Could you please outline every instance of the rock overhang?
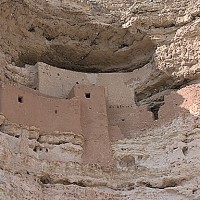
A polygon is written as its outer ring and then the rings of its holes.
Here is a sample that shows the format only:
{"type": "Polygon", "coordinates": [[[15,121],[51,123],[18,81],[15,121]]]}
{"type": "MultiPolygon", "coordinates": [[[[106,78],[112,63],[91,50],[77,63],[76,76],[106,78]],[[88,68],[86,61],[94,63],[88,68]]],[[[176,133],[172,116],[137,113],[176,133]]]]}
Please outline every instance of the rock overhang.
{"type": "Polygon", "coordinates": [[[0,16],[2,25],[2,30],[0,34],[2,38],[2,50],[7,56],[10,62],[15,62],[16,65],[22,67],[26,64],[35,64],[38,62],[44,62],[51,65],[62,68],[69,69],[76,71],[99,72],[105,72],[132,71],[143,66],[151,60],[155,49],[155,45],[147,34],[139,30],[134,32],[122,27],[121,23],[107,23],[109,17],[103,13],[98,17],[88,17],[85,12],[85,8],[77,9],[70,5],[57,6],[49,4],[31,3],[29,5],[25,2],[8,2],[1,5],[2,12],[0,16]],[[49,18],[49,15],[54,7],[54,14],[49,18]],[[49,9],[45,8],[45,4],[49,9]]]}

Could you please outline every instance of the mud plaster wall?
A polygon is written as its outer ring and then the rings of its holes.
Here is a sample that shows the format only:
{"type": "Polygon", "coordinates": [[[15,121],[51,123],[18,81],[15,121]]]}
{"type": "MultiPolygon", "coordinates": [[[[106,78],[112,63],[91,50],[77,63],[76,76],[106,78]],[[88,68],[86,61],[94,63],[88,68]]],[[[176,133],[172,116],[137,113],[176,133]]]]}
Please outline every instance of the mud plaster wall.
{"type": "Polygon", "coordinates": [[[61,131],[65,132],[71,131],[78,134],[83,134],[85,142],[84,143],[84,151],[82,159],[85,164],[91,163],[92,164],[111,165],[114,163],[110,140],[115,140],[122,137],[120,130],[116,127],[108,127],[107,109],[106,102],[105,91],[104,87],[95,86],[77,85],[72,89],[71,96],[74,98],[69,100],[63,99],[59,99],[43,96],[38,92],[24,87],[19,88],[6,85],[2,85],[0,88],[0,98],[1,102],[0,107],[0,111],[10,122],[30,126],[34,126],[41,129],[42,131],[49,132],[61,131]],[[109,134],[112,134],[111,138],[109,134]]]}
{"type": "MultiPolygon", "coordinates": [[[[177,92],[173,92],[172,91],[170,95],[165,96],[165,103],[160,109],[158,113],[158,120],[154,120],[153,115],[145,106],[136,107],[122,106],[112,106],[108,108],[108,112],[109,124],[112,125],[118,125],[119,127],[122,131],[123,135],[127,137],[131,135],[130,134],[134,133],[138,133],[146,131],[151,128],[158,127],[160,127],[165,124],[171,122],[176,118],[180,116],[183,117],[190,115],[189,109],[189,105],[185,106],[191,97],[184,95],[186,92],[190,90],[189,88],[185,88],[177,92]]],[[[193,96],[193,100],[195,99],[193,96]]]]}
{"type": "Polygon", "coordinates": [[[135,106],[134,95],[134,89],[137,84],[145,79],[150,73],[151,67],[147,66],[129,73],[116,73],[108,74],[110,73],[94,74],[89,74],[60,69],[48,65],[43,63],[37,63],[38,70],[39,84],[39,90],[41,93],[56,97],[67,97],[74,85],[78,83],[81,84],[91,85],[94,84],[98,86],[104,86],[106,90],[107,104],[110,105],[130,105],[135,106]]]}
{"type": "Polygon", "coordinates": [[[112,107],[108,109],[108,112],[109,124],[114,125],[118,125],[122,132],[125,137],[127,137],[129,136],[129,132],[132,132],[133,130],[136,132],[144,131],[152,126],[153,120],[152,113],[148,111],[146,107],[137,107],[137,108],[129,106],[125,107],[122,107],[118,106],[116,107],[112,107]]]}
{"type": "Polygon", "coordinates": [[[74,98],[70,100],[62,99],[49,98],[44,96],[39,95],[38,92],[31,90],[27,88],[22,88],[18,89],[18,88],[6,85],[0,86],[1,96],[0,112],[10,121],[19,124],[34,126],[39,128],[45,132],[52,132],[56,130],[59,131],[67,131],[76,133],[81,135],[80,110],[80,101],[74,98]]]}
{"type": "Polygon", "coordinates": [[[177,92],[172,92],[170,95],[166,96],[165,97],[165,102],[164,106],[161,107],[158,114],[159,114],[159,119],[158,121],[162,122],[162,123],[167,121],[171,121],[173,119],[179,117],[177,116],[181,116],[188,115],[189,114],[189,110],[187,108],[186,110],[184,106],[181,106],[185,103],[183,102],[187,102],[189,98],[189,95],[187,98],[185,95],[185,97],[181,95],[181,91],[180,94],[177,92]]]}
{"type": "MultiPolygon", "coordinates": [[[[108,120],[107,116],[106,103],[105,91],[104,87],[90,86],[80,85],[76,85],[73,90],[74,96],[81,100],[81,121],[82,131],[85,141],[83,159],[83,163],[97,163],[103,165],[110,165],[114,163],[112,153],[110,140],[109,133],[108,120]]],[[[114,131],[112,128],[112,133],[114,136],[114,131]]]]}
{"type": "Polygon", "coordinates": [[[69,93],[72,87],[76,84],[97,85],[104,86],[107,99],[107,108],[109,123],[110,125],[115,126],[117,125],[121,129],[124,136],[129,136],[129,133],[133,132],[142,132],[159,124],[161,125],[175,118],[179,112],[183,112],[178,108],[180,106],[181,99],[180,95],[176,94],[172,99],[172,96],[166,97],[166,104],[161,109],[159,113],[159,120],[155,121],[153,119],[153,114],[144,107],[139,107],[135,105],[134,98],[134,91],[135,87],[147,77],[150,72],[151,67],[147,65],[147,66],[140,69],[136,70],[131,73],[94,74],[90,74],[68,71],[70,70],[64,70],[52,67],[43,63],[37,63],[39,78],[39,89],[41,93],[47,94],[52,96],[61,97],[66,97],[69,93]],[[169,112],[174,105],[174,110],[169,113],[169,112]]]}

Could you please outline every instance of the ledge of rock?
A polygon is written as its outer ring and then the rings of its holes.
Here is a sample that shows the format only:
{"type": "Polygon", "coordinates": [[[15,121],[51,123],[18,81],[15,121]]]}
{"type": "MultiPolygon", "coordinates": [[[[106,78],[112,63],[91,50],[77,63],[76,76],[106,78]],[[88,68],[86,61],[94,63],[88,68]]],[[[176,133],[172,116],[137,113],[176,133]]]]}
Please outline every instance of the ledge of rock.
{"type": "Polygon", "coordinates": [[[199,159],[200,149],[200,0],[164,1],[156,0],[109,0],[1,0],[0,5],[0,164],[0,199],[39,200],[53,200],[57,199],[70,200],[129,200],[154,199],[173,200],[198,200],[200,196],[200,163],[199,159]]]}

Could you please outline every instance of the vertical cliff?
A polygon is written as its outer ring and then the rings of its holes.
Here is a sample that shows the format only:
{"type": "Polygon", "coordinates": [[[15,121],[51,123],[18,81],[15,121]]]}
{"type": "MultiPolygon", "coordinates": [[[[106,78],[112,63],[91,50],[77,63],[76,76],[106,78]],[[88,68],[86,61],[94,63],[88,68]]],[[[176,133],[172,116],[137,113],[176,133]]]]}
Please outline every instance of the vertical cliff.
{"type": "Polygon", "coordinates": [[[11,199],[52,200],[56,199],[77,200],[111,199],[118,200],[146,199],[151,200],[159,199],[170,200],[200,200],[200,164],[199,160],[200,150],[200,43],[200,1],[177,0],[171,1],[138,0],[134,1],[128,0],[109,1],[105,0],[34,0],[1,0],[0,5],[0,75],[1,88],[5,87],[12,88],[8,94],[0,88],[0,199],[4,200],[11,199]],[[74,96],[80,96],[79,100],[71,100],[70,91],[75,86],[83,89],[74,96]],[[23,112],[17,115],[19,108],[23,108],[23,112]]]}

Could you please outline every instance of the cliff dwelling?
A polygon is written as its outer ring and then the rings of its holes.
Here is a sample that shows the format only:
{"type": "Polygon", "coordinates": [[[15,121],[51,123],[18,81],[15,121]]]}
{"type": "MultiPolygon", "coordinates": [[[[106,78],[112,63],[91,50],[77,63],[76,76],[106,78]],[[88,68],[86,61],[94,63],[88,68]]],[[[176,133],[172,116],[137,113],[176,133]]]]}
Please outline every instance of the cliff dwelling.
{"type": "MultiPolygon", "coordinates": [[[[137,106],[134,100],[133,87],[133,82],[131,85],[125,84],[130,78],[130,74],[88,74],[59,69],[43,63],[39,63],[34,67],[37,72],[36,83],[38,90],[25,87],[18,87],[1,84],[0,94],[1,102],[0,112],[9,122],[29,127],[34,126],[40,130],[39,135],[52,135],[56,136],[55,132],[71,132],[75,135],[81,135],[84,139],[81,163],[90,164],[98,164],[108,166],[116,164],[113,157],[111,143],[118,140],[131,137],[131,131],[141,134],[146,132],[147,130],[171,121],[179,116],[190,115],[187,110],[179,107],[184,100],[178,93],[174,92],[165,97],[161,110],[157,110],[156,119],[153,112],[148,110],[148,106],[137,106]],[[123,76],[121,82],[118,80],[123,76]],[[119,91],[121,87],[123,91],[119,91]]],[[[138,71],[136,74],[132,73],[132,78],[136,75],[139,80],[142,73],[138,71]]]]}
{"type": "Polygon", "coordinates": [[[21,0],[17,1],[4,0],[0,2],[0,167],[0,200],[188,200],[200,200],[200,180],[199,176],[200,168],[200,81],[199,77],[200,65],[200,4],[199,0],[195,1],[171,1],[91,0],[50,0],[46,1],[21,0]]]}

